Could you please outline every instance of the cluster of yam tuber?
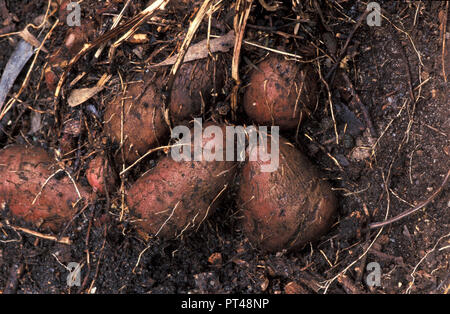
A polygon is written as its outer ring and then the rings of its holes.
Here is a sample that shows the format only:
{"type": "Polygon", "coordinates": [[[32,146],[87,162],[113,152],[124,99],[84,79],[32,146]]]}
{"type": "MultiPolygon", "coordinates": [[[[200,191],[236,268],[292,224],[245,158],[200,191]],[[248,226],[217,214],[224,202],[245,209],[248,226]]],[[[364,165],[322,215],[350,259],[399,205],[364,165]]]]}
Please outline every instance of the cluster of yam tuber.
{"type": "MultiPolygon", "coordinates": [[[[258,156],[258,151],[274,149],[270,145],[247,147],[245,161],[213,160],[176,160],[169,154],[165,155],[126,190],[126,202],[136,227],[142,233],[166,239],[174,239],[198,229],[220,203],[220,199],[234,186],[238,191],[237,209],[242,217],[241,228],[251,243],[268,252],[300,248],[322,236],[332,224],[336,207],[336,200],[330,186],[308,159],[288,140],[280,136],[278,149],[279,165],[274,171],[264,172],[260,166],[271,161],[258,156]]],[[[95,201],[96,195],[117,192],[117,175],[113,164],[132,164],[152,148],[168,145],[171,128],[203,115],[213,101],[214,96],[225,84],[226,63],[209,58],[185,63],[181,66],[168,99],[163,96],[163,79],[154,75],[144,76],[127,85],[106,107],[103,115],[104,133],[123,152],[113,158],[116,162],[109,162],[107,157],[98,155],[90,161],[84,174],[91,187],[84,186],[72,178],[69,172],[44,148],[21,145],[11,145],[0,150],[0,206],[14,216],[42,228],[58,232],[72,221],[80,201],[95,201]]],[[[277,55],[269,55],[249,74],[243,97],[242,107],[248,118],[257,126],[279,126],[282,131],[296,130],[301,122],[318,103],[317,90],[318,79],[313,67],[289,60],[277,55]]],[[[203,136],[200,144],[201,148],[225,149],[224,138],[216,136],[203,136]]],[[[60,65],[60,52],[52,57],[56,63],[45,73],[49,89],[54,88],[56,66],[60,65]]],[[[225,131],[227,124],[219,122],[208,122],[203,126],[215,126],[225,131]]],[[[190,142],[191,148],[195,155],[194,142],[190,142]]]]}

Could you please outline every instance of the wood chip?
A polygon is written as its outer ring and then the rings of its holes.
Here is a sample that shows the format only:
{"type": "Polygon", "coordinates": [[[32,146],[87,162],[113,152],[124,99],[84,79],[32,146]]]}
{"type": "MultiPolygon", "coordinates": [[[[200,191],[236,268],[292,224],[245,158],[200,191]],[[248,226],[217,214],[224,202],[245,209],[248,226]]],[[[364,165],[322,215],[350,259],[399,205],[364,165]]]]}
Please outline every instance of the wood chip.
{"type": "Polygon", "coordinates": [[[287,283],[285,287],[284,288],[284,292],[287,294],[307,294],[308,292],[301,286],[297,283],[292,281],[292,282],[287,283]]]}
{"type": "Polygon", "coordinates": [[[222,263],[222,256],[220,252],[216,252],[212,254],[211,255],[208,259],[208,262],[213,265],[221,265],[222,263]]]}

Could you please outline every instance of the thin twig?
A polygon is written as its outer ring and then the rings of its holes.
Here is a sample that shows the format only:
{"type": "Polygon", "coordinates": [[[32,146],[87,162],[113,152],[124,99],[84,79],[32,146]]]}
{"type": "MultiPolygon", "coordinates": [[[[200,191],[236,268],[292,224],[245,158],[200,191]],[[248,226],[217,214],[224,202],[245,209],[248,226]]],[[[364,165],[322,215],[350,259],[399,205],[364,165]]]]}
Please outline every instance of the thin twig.
{"type": "Polygon", "coordinates": [[[159,236],[158,235],[163,228],[168,222],[172,217],[174,213],[180,202],[179,200],[174,207],[170,215],[169,216],[161,226],[155,235],[155,236],[159,236]]]}
{"type": "Polygon", "coordinates": [[[58,169],[58,170],[48,177],[45,181],[40,190],[35,197],[32,202],[31,205],[34,205],[37,200],[41,194],[43,190],[49,181],[57,174],[62,171],[65,171],[62,169],[58,169]]]}
{"type": "Polygon", "coordinates": [[[7,112],[11,109],[22,93],[29,80],[32,71],[36,62],[37,58],[45,43],[59,22],[58,18],[49,31],[45,36],[40,45],[36,50],[34,57],[30,66],[23,82],[19,90],[15,96],[11,98],[12,99],[8,102],[7,106],[4,107],[0,113],[0,120],[5,116],[7,112]]]}
{"type": "MultiPolygon", "coordinates": [[[[324,290],[324,294],[326,294],[331,284],[336,280],[342,275],[343,275],[359,261],[363,259],[372,247],[379,237],[384,229],[385,228],[381,227],[376,234],[374,238],[359,257],[347,266],[335,276],[323,282],[323,286],[320,287],[324,290]]],[[[386,207],[385,220],[388,216],[390,211],[390,197],[387,188],[391,173],[389,169],[386,179],[384,172],[381,172],[387,198],[387,203],[386,207]]]]}
{"type": "Polygon", "coordinates": [[[232,118],[235,119],[237,110],[238,102],[238,92],[241,85],[241,81],[239,75],[239,64],[242,44],[245,32],[246,25],[248,20],[252,5],[253,0],[243,0],[237,2],[236,9],[236,15],[234,19],[234,23],[235,39],[233,55],[232,62],[232,77],[235,82],[235,86],[233,88],[231,96],[231,108],[232,118]],[[241,6],[243,11],[240,14],[241,6]]]}
{"type": "Polygon", "coordinates": [[[444,78],[444,82],[447,83],[447,75],[445,69],[445,58],[446,34],[446,27],[448,15],[448,11],[449,3],[450,2],[446,1],[446,5],[443,22],[443,33],[442,52],[442,73],[444,78]]]}
{"type": "Polygon", "coordinates": [[[450,233],[439,238],[431,250],[427,251],[426,254],[425,254],[414,268],[411,274],[410,275],[412,278],[412,282],[410,282],[406,291],[406,294],[409,294],[411,291],[412,286],[413,286],[415,281],[415,277],[414,275],[416,272],[421,263],[429,256],[429,254],[436,250],[437,246],[440,242],[442,240],[450,236],[450,233]]]}
{"type": "Polygon", "coordinates": [[[183,146],[187,144],[174,144],[172,145],[160,146],[149,150],[143,155],[140,157],[132,164],[120,172],[120,176],[124,175],[127,172],[132,168],[135,166],[143,159],[147,156],[156,151],[161,150],[167,149],[178,146],[183,146]]]}
{"type": "Polygon", "coordinates": [[[426,206],[440,193],[445,186],[448,181],[450,174],[450,170],[449,170],[442,184],[441,185],[428,199],[417,206],[406,211],[394,217],[384,221],[380,222],[373,223],[369,225],[369,229],[374,229],[385,226],[394,222],[398,221],[403,218],[408,216],[413,213],[426,206]]]}
{"type": "Polygon", "coordinates": [[[362,112],[367,126],[370,132],[373,137],[377,137],[377,133],[374,127],[371,119],[370,114],[367,108],[361,100],[348,76],[345,72],[342,72],[341,74],[347,84],[350,93],[352,97],[352,101],[353,101],[357,104],[358,104],[359,108],[362,112]]]}
{"type": "Polygon", "coordinates": [[[8,226],[17,231],[17,230],[36,237],[43,239],[49,240],[68,245],[69,245],[73,244],[69,237],[63,237],[59,238],[55,236],[43,234],[42,233],[18,226],[8,225],[8,226]]]}
{"type": "Polygon", "coordinates": [[[276,12],[279,8],[278,4],[272,5],[272,6],[267,4],[264,0],[259,0],[259,2],[264,9],[270,12],[276,12]]]}
{"type": "Polygon", "coordinates": [[[365,19],[367,15],[370,12],[366,9],[363,14],[359,17],[357,22],[354,27],[352,31],[347,38],[347,39],[339,54],[339,56],[333,66],[327,74],[325,78],[329,82],[333,81],[335,71],[341,62],[345,55],[349,44],[355,33],[365,19]]]}

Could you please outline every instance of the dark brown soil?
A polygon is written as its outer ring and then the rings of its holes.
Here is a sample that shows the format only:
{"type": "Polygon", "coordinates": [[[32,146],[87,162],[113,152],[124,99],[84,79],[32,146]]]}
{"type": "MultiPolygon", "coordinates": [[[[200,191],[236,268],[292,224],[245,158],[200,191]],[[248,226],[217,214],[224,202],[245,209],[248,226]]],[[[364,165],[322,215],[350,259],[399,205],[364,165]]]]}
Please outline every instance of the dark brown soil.
{"type": "MultiPolygon", "coordinates": [[[[315,243],[300,251],[265,254],[252,246],[239,229],[239,214],[235,190],[230,191],[221,206],[195,234],[175,241],[143,240],[130,223],[127,211],[122,211],[120,186],[111,187],[108,194],[84,210],[61,235],[70,237],[74,243],[70,246],[35,237],[13,229],[11,225],[37,230],[35,226],[13,219],[6,208],[0,208],[0,292],[35,293],[285,293],[448,293],[450,288],[450,204],[448,186],[423,209],[381,229],[368,230],[368,225],[397,215],[425,201],[440,187],[449,168],[450,137],[449,77],[445,82],[442,69],[443,37],[447,35],[445,61],[449,75],[450,17],[443,35],[446,2],[432,1],[418,2],[378,1],[383,9],[381,26],[368,26],[364,20],[352,38],[329,87],[336,127],[333,122],[326,85],[322,82],[319,104],[310,117],[303,122],[298,132],[284,132],[322,171],[332,184],[339,200],[339,216],[331,231],[315,243]],[[67,287],[67,266],[71,262],[82,263],[81,287],[67,287]],[[365,267],[372,262],[380,263],[381,286],[369,287],[365,280],[370,273],[365,267]],[[366,119],[363,111],[348,90],[350,81],[371,118],[366,119]],[[335,139],[336,131],[341,136],[338,144],[335,139]]],[[[121,89],[119,73],[126,82],[147,68],[145,61],[156,49],[167,46],[150,61],[159,63],[180,45],[194,12],[194,7],[178,11],[171,8],[161,15],[167,20],[145,23],[138,32],[147,34],[151,41],[140,45],[125,43],[117,48],[112,64],[107,64],[107,52],[95,62],[92,51],[77,62],[66,81],[70,82],[84,70],[87,74],[74,88],[92,86],[105,72],[113,75],[106,89],[80,106],[69,108],[64,98],[54,108],[52,96],[41,77],[47,55],[41,51],[24,91],[12,110],[6,126],[7,136],[0,138],[0,148],[12,143],[28,143],[50,149],[60,149],[64,122],[72,119],[81,121],[81,131],[73,136],[76,150],[62,159],[81,184],[86,184],[85,170],[93,152],[104,149],[111,157],[117,149],[101,136],[104,107],[121,89]],[[39,131],[30,132],[37,120],[41,122],[39,131]],[[132,50],[141,47],[142,59],[132,50]]],[[[320,13],[313,1],[301,1],[295,12],[290,4],[269,14],[256,0],[249,20],[245,40],[264,46],[305,56],[329,83],[332,66],[366,6],[362,1],[319,1],[320,13]],[[292,19],[303,19],[295,36],[292,19]]],[[[123,6],[123,1],[112,1],[99,15],[101,2],[88,0],[82,2],[82,19],[95,19],[97,35],[111,27],[113,14],[118,14],[123,6]]],[[[17,17],[12,22],[17,32],[46,10],[47,2],[5,0],[8,11],[17,17]]],[[[243,44],[240,74],[245,85],[251,69],[266,55],[267,50],[243,44]]],[[[211,32],[218,35],[224,34],[233,27],[233,11],[229,0],[213,15],[211,32]]],[[[20,37],[12,35],[0,38],[0,69],[4,68],[20,37]]],[[[160,152],[142,162],[126,175],[124,184],[128,186],[156,162],[160,152]]],[[[68,25],[60,23],[44,46],[51,52],[62,44],[68,25]]],[[[228,94],[233,86],[230,67],[225,92],[215,99],[218,107],[229,104],[228,94]]],[[[134,1],[123,15],[125,21],[146,7],[145,1],[134,1]]],[[[232,121],[230,113],[219,117],[235,124],[250,123],[239,107],[237,119],[232,121]]],[[[206,38],[207,25],[204,21],[193,42],[206,38]]],[[[9,95],[17,93],[25,77],[24,69],[9,95]]],[[[37,31],[29,29],[40,41],[48,31],[47,27],[39,37],[37,31]]],[[[205,118],[215,117],[215,109],[205,113],[205,118]]],[[[71,90],[66,82],[62,90],[67,96],[71,90]]],[[[232,50],[225,55],[231,66],[232,50]]],[[[5,18],[0,14],[0,29],[5,18]]]]}

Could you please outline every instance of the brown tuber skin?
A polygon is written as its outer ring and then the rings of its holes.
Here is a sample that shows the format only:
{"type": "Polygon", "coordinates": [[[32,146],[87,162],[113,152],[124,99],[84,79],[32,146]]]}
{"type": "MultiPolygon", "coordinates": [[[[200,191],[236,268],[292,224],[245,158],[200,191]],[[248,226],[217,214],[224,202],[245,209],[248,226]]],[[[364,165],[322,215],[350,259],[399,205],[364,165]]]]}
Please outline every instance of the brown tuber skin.
{"type": "Polygon", "coordinates": [[[276,125],[285,130],[290,129],[296,129],[302,120],[317,103],[317,76],[314,70],[311,66],[297,63],[293,61],[288,61],[281,57],[272,55],[262,62],[257,65],[259,70],[254,69],[250,75],[250,84],[247,88],[244,95],[244,109],[246,113],[252,120],[261,125],[276,125]]]}
{"type": "MultiPolygon", "coordinates": [[[[123,131],[125,154],[125,161],[131,164],[150,149],[160,145],[159,141],[164,141],[168,135],[169,128],[164,118],[163,98],[161,92],[163,88],[161,78],[156,78],[151,84],[147,78],[144,82],[134,83],[128,87],[126,94],[118,96],[112,103],[107,105],[104,118],[107,133],[115,143],[120,143],[121,135],[121,127],[122,99],[124,99],[123,131]]],[[[207,60],[183,63],[174,82],[170,98],[169,111],[170,117],[175,125],[185,120],[189,120],[201,112],[202,103],[208,103],[211,97],[211,92],[221,88],[223,84],[223,69],[207,60]]],[[[216,64],[223,64],[218,61],[216,64]]]]}
{"type": "Polygon", "coordinates": [[[106,194],[106,191],[111,192],[113,191],[117,179],[116,175],[112,169],[108,160],[103,156],[97,156],[89,162],[88,168],[86,172],[86,177],[94,192],[101,195],[106,194]]]}
{"type": "MultiPolygon", "coordinates": [[[[0,150],[0,204],[2,208],[7,208],[15,216],[32,223],[45,229],[50,229],[56,232],[71,220],[76,211],[74,207],[79,197],[74,185],[68,176],[62,172],[52,176],[58,169],[53,159],[44,149],[37,147],[28,147],[21,145],[13,145],[0,150]]],[[[83,199],[89,199],[89,193],[81,186],[76,185],[83,199]]]]}
{"type": "MultiPolygon", "coordinates": [[[[161,160],[156,166],[136,181],[128,192],[127,201],[132,213],[139,218],[138,227],[145,232],[166,239],[172,239],[182,234],[186,234],[197,227],[214,209],[218,203],[220,195],[224,192],[225,186],[230,184],[235,174],[237,168],[235,162],[223,161],[176,161],[169,155],[161,160]]],[[[209,137],[202,141],[202,147],[220,142],[214,137],[209,137]]],[[[225,127],[221,126],[223,134],[225,134],[225,127]]]]}
{"type": "Polygon", "coordinates": [[[106,131],[109,136],[115,143],[120,144],[121,140],[122,109],[123,107],[123,136],[125,161],[131,163],[147,152],[150,148],[158,146],[160,140],[167,136],[169,129],[164,119],[163,102],[160,91],[155,85],[151,83],[139,82],[130,84],[125,95],[120,95],[111,103],[107,105],[104,118],[106,131]]]}
{"type": "MultiPolygon", "coordinates": [[[[243,211],[243,229],[250,241],[265,250],[271,252],[299,248],[316,239],[327,232],[333,221],[336,204],[336,199],[327,182],[320,178],[318,172],[302,153],[280,136],[280,147],[279,166],[275,172],[261,172],[260,164],[267,164],[271,161],[264,162],[259,158],[254,161],[248,161],[243,168],[239,194],[240,201],[243,211]]],[[[256,147],[249,152],[250,156],[256,156],[256,147]]]]}
{"type": "Polygon", "coordinates": [[[212,92],[217,93],[223,87],[224,81],[224,70],[223,61],[213,62],[209,59],[185,63],[180,68],[174,83],[171,94],[170,105],[170,116],[173,122],[177,123],[185,120],[189,120],[201,112],[202,105],[210,102],[212,92]]]}

